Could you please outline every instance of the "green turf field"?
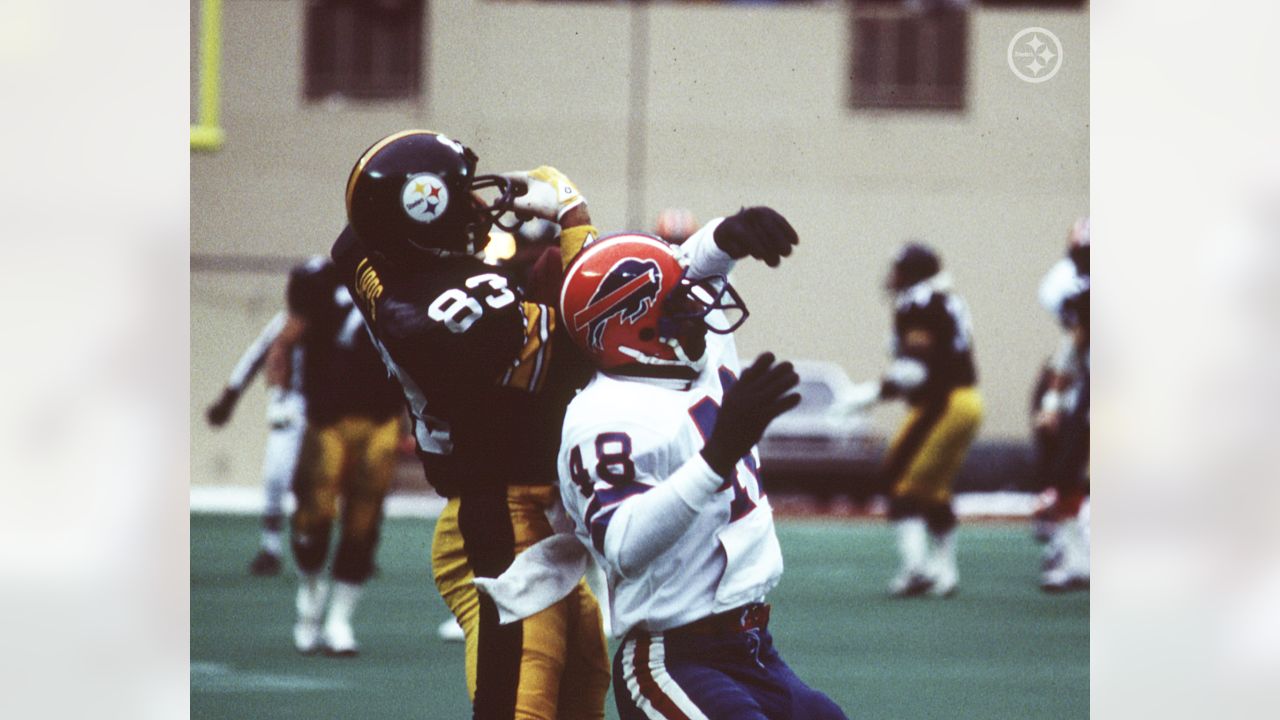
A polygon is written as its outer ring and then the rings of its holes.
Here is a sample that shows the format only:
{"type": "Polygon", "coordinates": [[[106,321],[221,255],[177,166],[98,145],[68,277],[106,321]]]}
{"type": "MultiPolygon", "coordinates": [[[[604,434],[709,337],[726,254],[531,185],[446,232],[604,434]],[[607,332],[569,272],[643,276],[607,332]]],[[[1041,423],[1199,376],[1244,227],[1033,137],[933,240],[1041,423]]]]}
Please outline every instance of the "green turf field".
{"type": "MultiPolygon", "coordinates": [[[[1022,524],[975,524],[962,526],[960,537],[961,591],[952,600],[890,600],[882,591],[895,563],[891,530],[881,521],[780,520],[778,527],[787,566],[781,585],[771,594],[773,630],[778,649],[802,678],[834,698],[851,718],[977,718],[1083,718],[1088,716],[1088,595],[1046,596],[1037,590],[1038,548],[1022,524]]],[[[435,628],[448,614],[430,579],[428,555],[432,521],[401,519],[387,521],[378,559],[380,572],[369,584],[355,623],[364,654],[349,660],[297,656],[291,645],[293,579],[289,573],[269,579],[249,578],[245,567],[258,540],[255,518],[193,514],[191,521],[191,703],[192,718],[364,718],[469,718],[460,644],[445,644],[435,638],[435,628]]],[[[610,696],[606,717],[617,718],[610,696]]]]}

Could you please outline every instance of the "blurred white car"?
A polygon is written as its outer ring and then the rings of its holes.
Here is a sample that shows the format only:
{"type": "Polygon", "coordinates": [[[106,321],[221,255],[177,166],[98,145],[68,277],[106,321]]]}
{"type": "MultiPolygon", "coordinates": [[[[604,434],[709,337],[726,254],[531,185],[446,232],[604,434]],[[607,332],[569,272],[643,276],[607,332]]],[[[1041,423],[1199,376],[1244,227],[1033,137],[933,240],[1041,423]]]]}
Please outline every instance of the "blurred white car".
{"type": "Polygon", "coordinates": [[[836,363],[817,361],[793,361],[800,379],[798,390],[802,397],[800,405],[774,420],[766,431],[759,445],[763,473],[768,491],[802,490],[824,494],[866,495],[872,491],[875,469],[884,445],[884,437],[874,428],[868,415],[842,415],[831,411],[837,400],[849,392],[853,385],[844,370],[836,363]]]}

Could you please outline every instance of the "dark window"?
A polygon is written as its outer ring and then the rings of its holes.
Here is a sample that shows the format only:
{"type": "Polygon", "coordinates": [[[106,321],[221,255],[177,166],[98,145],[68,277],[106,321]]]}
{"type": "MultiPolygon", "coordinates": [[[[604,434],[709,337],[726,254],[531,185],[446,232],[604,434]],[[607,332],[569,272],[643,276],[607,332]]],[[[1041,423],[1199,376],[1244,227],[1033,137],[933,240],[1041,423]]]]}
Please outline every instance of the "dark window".
{"type": "Polygon", "coordinates": [[[335,97],[358,99],[414,99],[419,96],[423,49],[424,0],[309,0],[306,22],[306,95],[309,100],[321,100],[335,97]]]}
{"type": "Polygon", "coordinates": [[[1016,6],[1020,6],[1024,9],[1034,9],[1038,8],[1053,9],[1072,7],[1082,7],[1086,4],[1086,0],[981,0],[981,4],[998,7],[1003,6],[1009,7],[1016,6]]]}
{"type": "Polygon", "coordinates": [[[959,110],[965,107],[968,45],[968,13],[966,4],[953,5],[943,2],[933,5],[925,3],[922,10],[895,2],[856,2],[853,12],[852,82],[851,105],[856,108],[936,109],[959,110]]]}

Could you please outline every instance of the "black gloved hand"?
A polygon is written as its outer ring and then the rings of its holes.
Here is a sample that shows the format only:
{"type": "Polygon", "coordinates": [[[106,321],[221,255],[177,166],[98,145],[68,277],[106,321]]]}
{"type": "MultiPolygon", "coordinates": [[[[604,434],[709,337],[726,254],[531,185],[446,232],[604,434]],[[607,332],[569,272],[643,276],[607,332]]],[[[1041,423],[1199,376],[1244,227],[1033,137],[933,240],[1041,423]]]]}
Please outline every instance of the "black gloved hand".
{"type": "Polygon", "coordinates": [[[781,257],[790,255],[793,247],[798,243],[797,233],[782,215],[770,208],[761,206],[742,209],[737,213],[724,219],[714,230],[714,239],[718,247],[735,260],[748,255],[762,260],[771,267],[779,266],[781,257]]]}
{"type": "Polygon", "coordinates": [[[225,388],[217,401],[206,410],[206,420],[214,427],[221,427],[228,421],[240,394],[232,388],[225,388]]]}
{"type": "Polygon", "coordinates": [[[741,377],[725,392],[715,425],[701,452],[708,464],[722,477],[729,477],[739,459],[746,455],[757,444],[766,428],[773,419],[796,406],[802,397],[797,393],[787,393],[798,385],[799,379],[790,361],[774,365],[775,356],[771,353],[763,353],[751,367],[743,371],[741,377]]]}

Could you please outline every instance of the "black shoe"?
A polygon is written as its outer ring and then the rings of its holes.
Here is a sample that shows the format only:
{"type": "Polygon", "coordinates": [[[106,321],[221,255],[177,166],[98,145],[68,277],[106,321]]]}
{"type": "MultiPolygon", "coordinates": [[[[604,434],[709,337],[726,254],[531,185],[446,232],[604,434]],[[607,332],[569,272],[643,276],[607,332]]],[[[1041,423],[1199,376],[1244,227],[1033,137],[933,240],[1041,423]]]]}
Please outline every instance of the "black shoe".
{"type": "Polygon", "coordinates": [[[253,558],[249,567],[249,571],[251,575],[261,577],[278,575],[282,569],[282,563],[279,557],[270,553],[265,550],[260,550],[258,554],[253,558]]]}
{"type": "Polygon", "coordinates": [[[923,595],[933,587],[934,583],[932,579],[922,575],[914,573],[906,577],[897,577],[890,585],[890,596],[896,598],[904,598],[917,597],[923,595]]]}

